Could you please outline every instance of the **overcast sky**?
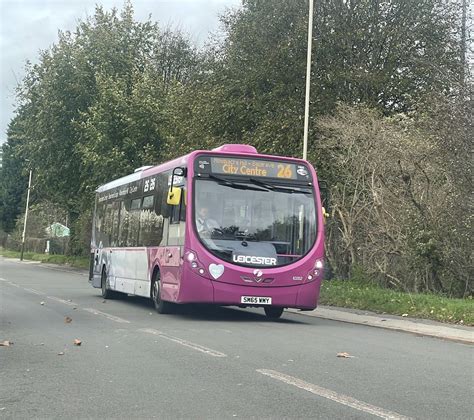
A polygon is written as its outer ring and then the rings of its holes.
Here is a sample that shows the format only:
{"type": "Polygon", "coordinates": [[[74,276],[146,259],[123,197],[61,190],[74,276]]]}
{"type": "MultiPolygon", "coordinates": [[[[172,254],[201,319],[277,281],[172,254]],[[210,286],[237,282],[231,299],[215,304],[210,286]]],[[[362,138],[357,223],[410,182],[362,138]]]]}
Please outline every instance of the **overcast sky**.
{"type": "MultiPolygon", "coordinates": [[[[6,130],[15,110],[15,87],[24,75],[24,68],[26,60],[37,62],[39,50],[46,49],[57,41],[57,30],[72,30],[77,26],[77,22],[93,14],[96,3],[107,9],[123,7],[124,0],[0,0],[0,51],[1,73],[0,130],[0,143],[6,139],[6,130]]],[[[136,20],[146,20],[148,16],[164,25],[172,24],[187,32],[195,43],[202,45],[210,33],[219,29],[218,15],[230,7],[235,7],[241,4],[241,0],[133,0],[136,20]]]]}

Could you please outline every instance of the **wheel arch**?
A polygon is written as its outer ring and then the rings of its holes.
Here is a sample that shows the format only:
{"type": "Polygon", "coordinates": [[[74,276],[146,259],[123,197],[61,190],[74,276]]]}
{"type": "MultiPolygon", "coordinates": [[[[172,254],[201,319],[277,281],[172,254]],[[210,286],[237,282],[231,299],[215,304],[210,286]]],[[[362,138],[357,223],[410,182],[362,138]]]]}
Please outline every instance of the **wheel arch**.
{"type": "Polygon", "coordinates": [[[154,266],[150,280],[150,297],[152,297],[152,290],[156,275],[161,273],[161,270],[158,264],[154,264],[156,265],[154,266]]]}

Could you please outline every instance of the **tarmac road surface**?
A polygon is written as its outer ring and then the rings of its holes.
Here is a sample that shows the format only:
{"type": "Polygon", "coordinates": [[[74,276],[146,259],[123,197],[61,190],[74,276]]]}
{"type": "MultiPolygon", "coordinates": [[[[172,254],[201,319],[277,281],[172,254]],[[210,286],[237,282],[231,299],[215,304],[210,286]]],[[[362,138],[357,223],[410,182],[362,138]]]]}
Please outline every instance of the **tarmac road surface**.
{"type": "Polygon", "coordinates": [[[15,344],[0,347],[0,418],[197,418],[201,419],[266,418],[361,419],[380,418],[473,419],[473,349],[471,345],[365,326],[333,321],[286,312],[280,321],[267,321],[261,309],[220,308],[197,306],[178,307],[174,315],[158,315],[147,299],[132,297],[103,301],[98,290],[89,286],[86,274],[32,263],[0,258],[0,343],[7,340],[15,344]],[[344,351],[353,357],[345,358],[336,356],[344,351]],[[73,345],[76,338],[82,341],[80,346],[73,345]]]}

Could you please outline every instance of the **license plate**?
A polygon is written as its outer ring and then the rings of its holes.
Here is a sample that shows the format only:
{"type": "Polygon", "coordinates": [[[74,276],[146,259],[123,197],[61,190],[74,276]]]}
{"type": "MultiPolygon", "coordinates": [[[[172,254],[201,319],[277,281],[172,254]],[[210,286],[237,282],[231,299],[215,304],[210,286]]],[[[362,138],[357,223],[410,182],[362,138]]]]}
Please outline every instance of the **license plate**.
{"type": "Polygon", "coordinates": [[[250,304],[267,305],[271,305],[272,303],[272,298],[270,297],[265,297],[245,296],[241,296],[241,303],[244,304],[250,304]]]}

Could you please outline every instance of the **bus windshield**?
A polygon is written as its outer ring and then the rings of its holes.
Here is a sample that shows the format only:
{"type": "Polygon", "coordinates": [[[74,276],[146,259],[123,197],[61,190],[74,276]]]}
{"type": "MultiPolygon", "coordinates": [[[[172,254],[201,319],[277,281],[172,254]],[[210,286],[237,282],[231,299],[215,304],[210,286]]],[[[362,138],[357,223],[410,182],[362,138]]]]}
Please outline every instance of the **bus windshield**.
{"type": "Polygon", "coordinates": [[[219,258],[239,265],[257,267],[281,266],[296,261],[307,253],[314,244],[316,237],[316,214],[313,190],[310,186],[280,184],[276,181],[261,181],[256,179],[230,180],[216,176],[211,175],[207,178],[196,179],[195,190],[194,220],[197,233],[201,241],[208,250],[219,258]]]}

